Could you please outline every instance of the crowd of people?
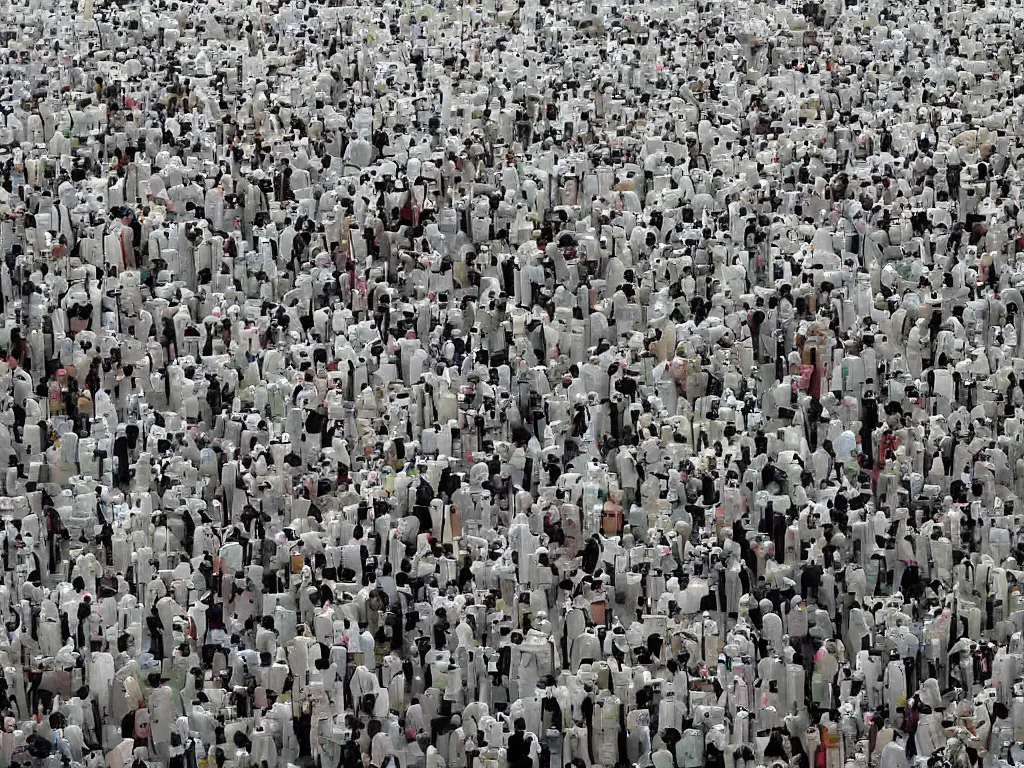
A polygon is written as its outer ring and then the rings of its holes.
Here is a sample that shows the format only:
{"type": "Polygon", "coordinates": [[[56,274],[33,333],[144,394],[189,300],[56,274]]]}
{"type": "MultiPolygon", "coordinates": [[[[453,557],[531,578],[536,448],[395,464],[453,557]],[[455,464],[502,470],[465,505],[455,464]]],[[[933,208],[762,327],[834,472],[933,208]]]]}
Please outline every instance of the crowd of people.
{"type": "Polygon", "coordinates": [[[1024,212],[1022,208],[1024,7],[1019,0],[809,0],[805,3],[702,0],[140,0],[9,0],[0,7],[0,560],[0,768],[1003,768],[1024,761],[1024,212]]]}

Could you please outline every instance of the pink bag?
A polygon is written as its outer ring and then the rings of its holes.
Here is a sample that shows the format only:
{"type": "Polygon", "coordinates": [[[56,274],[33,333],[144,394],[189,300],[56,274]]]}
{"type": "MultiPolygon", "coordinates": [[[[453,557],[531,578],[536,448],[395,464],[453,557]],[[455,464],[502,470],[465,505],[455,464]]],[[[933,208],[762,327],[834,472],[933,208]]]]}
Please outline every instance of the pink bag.
{"type": "Polygon", "coordinates": [[[151,726],[150,714],[146,708],[141,708],[136,711],[135,720],[135,739],[145,740],[149,738],[151,726]]]}
{"type": "Polygon", "coordinates": [[[793,391],[802,391],[806,392],[809,388],[814,370],[814,365],[800,365],[799,377],[792,382],[793,391]]]}

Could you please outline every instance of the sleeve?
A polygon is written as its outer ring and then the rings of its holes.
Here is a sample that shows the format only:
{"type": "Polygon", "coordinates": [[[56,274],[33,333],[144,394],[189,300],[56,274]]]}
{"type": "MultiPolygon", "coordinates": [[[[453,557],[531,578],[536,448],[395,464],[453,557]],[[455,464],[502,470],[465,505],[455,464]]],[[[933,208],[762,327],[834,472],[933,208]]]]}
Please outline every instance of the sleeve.
{"type": "Polygon", "coordinates": [[[72,757],[70,746],[67,740],[63,738],[60,734],[55,731],[53,733],[54,745],[63,757],[71,761],[72,757]]]}

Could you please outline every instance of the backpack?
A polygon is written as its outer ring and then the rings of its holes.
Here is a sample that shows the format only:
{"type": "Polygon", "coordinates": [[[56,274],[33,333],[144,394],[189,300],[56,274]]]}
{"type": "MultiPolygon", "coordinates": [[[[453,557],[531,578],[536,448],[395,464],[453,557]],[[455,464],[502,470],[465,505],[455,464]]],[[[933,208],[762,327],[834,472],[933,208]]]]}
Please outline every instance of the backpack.
{"type": "Polygon", "coordinates": [[[45,759],[51,754],[53,747],[52,743],[45,738],[37,734],[33,734],[28,740],[27,749],[30,755],[36,758],[45,759]]]}

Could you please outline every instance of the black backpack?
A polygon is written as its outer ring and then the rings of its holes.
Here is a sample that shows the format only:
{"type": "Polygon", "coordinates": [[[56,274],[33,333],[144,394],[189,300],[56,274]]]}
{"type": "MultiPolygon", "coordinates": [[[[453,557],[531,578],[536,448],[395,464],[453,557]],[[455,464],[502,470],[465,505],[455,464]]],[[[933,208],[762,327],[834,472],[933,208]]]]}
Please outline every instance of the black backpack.
{"type": "Polygon", "coordinates": [[[52,743],[45,738],[37,734],[33,734],[28,740],[27,749],[30,755],[37,758],[44,759],[51,754],[53,747],[52,743]]]}

